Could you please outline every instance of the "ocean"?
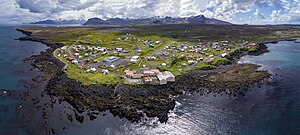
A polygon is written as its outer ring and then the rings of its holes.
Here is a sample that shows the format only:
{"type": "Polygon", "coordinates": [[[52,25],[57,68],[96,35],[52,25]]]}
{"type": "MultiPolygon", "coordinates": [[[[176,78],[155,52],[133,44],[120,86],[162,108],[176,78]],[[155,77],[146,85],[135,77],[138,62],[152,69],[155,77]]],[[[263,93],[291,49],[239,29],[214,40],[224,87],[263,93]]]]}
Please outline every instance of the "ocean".
{"type": "Polygon", "coordinates": [[[45,103],[50,99],[45,96],[41,96],[46,83],[41,83],[35,86],[32,78],[42,74],[33,68],[28,62],[24,62],[23,60],[48,48],[40,43],[14,40],[24,35],[15,30],[17,26],[0,26],[0,89],[9,89],[13,94],[9,96],[0,96],[0,135],[36,135],[52,133],[52,128],[58,135],[129,135],[142,134],[151,135],[155,134],[186,135],[288,135],[296,135],[300,133],[300,44],[293,41],[283,41],[276,44],[266,44],[269,48],[270,52],[259,56],[246,56],[241,59],[239,63],[252,63],[261,65],[260,70],[268,70],[272,75],[271,83],[259,85],[255,86],[247,92],[245,96],[234,97],[230,97],[224,94],[220,95],[212,95],[201,96],[197,94],[190,95],[190,94],[174,97],[176,101],[176,108],[170,112],[168,123],[160,123],[154,118],[145,122],[137,123],[131,123],[124,119],[114,117],[108,112],[101,113],[96,120],[91,121],[86,117],[83,125],[75,121],[71,122],[67,119],[66,112],[72,112],[70,105],[66,103],[54,105],[54,107],[46,110],[48,120],[42,118],[42,110],[33,105],[32,100],[22,101],[18,95],[28,91],[33,98],[39,98],[40,102],[45,103]]]}

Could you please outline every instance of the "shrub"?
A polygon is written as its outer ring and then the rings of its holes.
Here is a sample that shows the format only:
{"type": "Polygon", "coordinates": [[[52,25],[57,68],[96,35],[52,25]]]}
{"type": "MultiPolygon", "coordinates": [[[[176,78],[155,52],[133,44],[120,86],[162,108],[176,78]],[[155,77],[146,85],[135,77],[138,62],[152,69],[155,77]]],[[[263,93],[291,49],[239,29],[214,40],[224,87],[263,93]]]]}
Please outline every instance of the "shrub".
{"type": "Polygon", "coordinates": [[[215,58],[212,62],[211,64],[215,66],[224,65],[228,64],[230,61],[228,59],[224,58],[215,58]]]}
{"type": "Polygon", "coordinates": [[[198,69],[201,70],[211,70],[215,68],[215,67],[216,66],[203,63],[199,63],[201,64],[198,64],[198,69]]]}

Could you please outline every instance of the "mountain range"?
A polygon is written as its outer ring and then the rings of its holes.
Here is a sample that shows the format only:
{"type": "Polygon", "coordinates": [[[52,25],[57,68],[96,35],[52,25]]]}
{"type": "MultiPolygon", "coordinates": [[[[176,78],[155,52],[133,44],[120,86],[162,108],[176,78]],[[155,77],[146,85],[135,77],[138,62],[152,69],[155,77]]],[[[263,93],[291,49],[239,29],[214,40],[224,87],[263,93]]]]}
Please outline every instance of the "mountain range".
{"type": "Polygon", "coordinates": [[[58,25],[61,24],[59,25],[68,24],[83,24],[87,21],[83,20],[41,20],[43,21],[33,22],[29,24],[49,24],[58,25]]]}
{"type": "Polygon", "coordinates": [[[177,17],[179,18],[166,17],[162,18],[158,17],[154,17],[142,19],[129,19],[113,18],[105,20],[98,18],[91,18],[83,25],[142,25],[161,24],[206,24],[225,25],[231,25],[231,23],[213,18],[207,18],[203,15],[198,15],[200,16],[183,17],[183,18],[177,17]]]}

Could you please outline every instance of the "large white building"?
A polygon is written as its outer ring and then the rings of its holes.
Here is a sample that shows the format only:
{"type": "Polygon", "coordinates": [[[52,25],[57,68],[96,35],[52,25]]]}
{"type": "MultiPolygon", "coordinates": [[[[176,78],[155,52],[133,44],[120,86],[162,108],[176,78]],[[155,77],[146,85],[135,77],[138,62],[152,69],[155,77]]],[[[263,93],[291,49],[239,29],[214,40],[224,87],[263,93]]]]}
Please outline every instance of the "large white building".
{"type": "Polygon", "coordinates": [[[157,77],[159,81],[160,85],[164,85],[167,84],[167,80],[166,76],[162,73],[161,72],[157,74],[157,77]]]}
{"type": "Polygon", "coordinates": [[[167,71],[163,72],[164,75],[167,80],[167,82],[175,82],[175,77],[170,71],[167,71]]]}

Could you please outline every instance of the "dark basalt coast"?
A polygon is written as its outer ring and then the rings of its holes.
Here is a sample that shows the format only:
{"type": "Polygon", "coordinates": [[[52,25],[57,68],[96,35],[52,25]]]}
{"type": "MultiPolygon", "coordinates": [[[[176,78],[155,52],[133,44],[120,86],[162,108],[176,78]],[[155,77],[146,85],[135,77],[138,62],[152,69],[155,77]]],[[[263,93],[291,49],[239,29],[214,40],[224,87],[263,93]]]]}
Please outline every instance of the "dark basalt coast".
{"type": "MultiPolygon", "coordinates": [[[[45,80],[49,80],[45,90],[51,98],[58,98],[71,104],[76,110],[75,119],[81,122],[85,121],[82,112],[86,112],[91,120],[95,119],[99,113],[107,110],[111,112],[114,116],[123,117],[133,122],[138,122],[147,118],[148,117],[157,117],[161,123],[167,122],[169,111],[175,108],[175,102],[172,96],[182,95],[185,92],[192,93],[197,92],[201,94],[218,93],[216,94],[225,93],[231,96],[244,95],[247,90],[254,85],[271,76],[267,71],[256,71],[259,66],[251,64],[236,64],[237,60],[242,56],[247,54],[254,55],[258,55],[267,52],[267,48],[264,43],[259,44],[259,46],[257,50],[250,52],[242,52],[232,57],[230,65],[222,66],[218,67],[217,69],[204,71],[201,70],[188,73],[177,78],[176,82],[161,86],[146,85],[138,86],[126,85],[122,84],[115,86],[108,85],[84,86],[79,83],[75,80],[70,79],[61,69],[65,66],[65,64],[53,56],[53,51],[64,45],[61,44],[54,44],[41,39],[36,39],[29,36],[32,33],[17,29],[28,36],[22,37],[18,40],[27,40],[40,42],[49,46],[50,48],[39,55],[35,55],[30,58],[33,66],[41,70],[45,75],[45,80]]],[[[67,117],[71,120],[73,120],[73,114],[67,117]]]]}

